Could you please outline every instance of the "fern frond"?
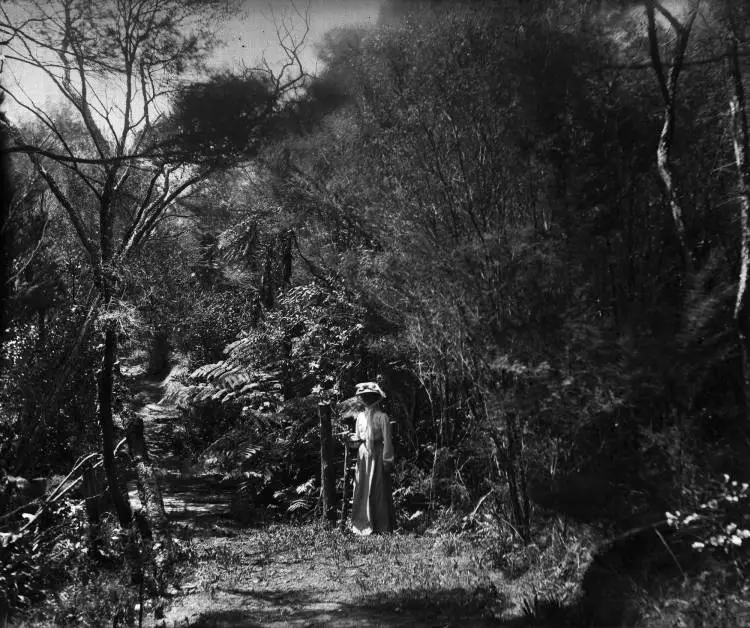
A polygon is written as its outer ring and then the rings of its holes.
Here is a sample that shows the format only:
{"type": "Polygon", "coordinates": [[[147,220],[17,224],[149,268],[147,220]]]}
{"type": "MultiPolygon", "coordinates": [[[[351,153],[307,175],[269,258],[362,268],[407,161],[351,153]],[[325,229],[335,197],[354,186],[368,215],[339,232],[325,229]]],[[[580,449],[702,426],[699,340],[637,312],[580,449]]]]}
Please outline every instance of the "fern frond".
{"type": "Polygon", "coordinates": [[[307,493],[314,489],[315,479],[311,478],[304,483],[296,487],[295,492],[299,495],[307,493]]]}
{"type": "Polygon", "coordinates": [[[223,363],[211,363],[202,366],[198,368],[189,375],[189,379],[202,379],[207,378],[210,373],[218,366],[223,363]]]}
{"type": "Polygon", "coordinates": [[[287,509],[289,513],[295,512],[299,510],[309,510],[311,506],[306,499],[298,499],[291,502],[287,509]]]}
{"type": "Polygon", "coordinates": [[[240,453],[241,457],[246,460],[251,458],[263,450],[263,448],[251,442],[247,442],[245,446],[240,453]]]}

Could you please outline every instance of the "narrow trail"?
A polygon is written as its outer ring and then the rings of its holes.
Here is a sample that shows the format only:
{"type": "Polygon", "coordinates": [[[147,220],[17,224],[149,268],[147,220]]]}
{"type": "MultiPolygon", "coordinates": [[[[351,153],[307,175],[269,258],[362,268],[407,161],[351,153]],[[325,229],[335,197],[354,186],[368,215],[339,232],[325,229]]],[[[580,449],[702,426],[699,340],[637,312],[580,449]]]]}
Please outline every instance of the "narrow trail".
{"type": "MultiPolygon", "coordinates": [[[[135,402],[142,407],[136,412],[144,420],[144,433],[149,454],[161,476],[164,505],[171,523],[183,522],[197,524],[229,513],[229,508],[234,489],[233,485],[219,482],[217,478],[194,473],[195,463],[172,451],[173,432],[180,427],[179,421],[180,411],[172,405],[163,405],[158,402],[162,395],[159,383],[154,381],[145,381],[138,384],[135,402]]],[[[137,504],[137,493],[134,479],[128,485],[128,491],[131,502],[137,504]]]]}
{"type": "MultiPolygon", "coordinates": [[[[186,567],[183,580],[170,594],[163,617],[157,620],[150,611],[147,626],[159,627],[320,626],[496,626],[509,609],[496,606],[498,578],[477,568],[476,555],[446,546],[442,538],[396,534],[363,539],[312,525],[275,524],[252,527],[240,525],[229,514],[236,487],[218,478],[201,474],[198,464],[171,450],[175,430],[182,429],[177,408],[157,403],[162,393],[158,382],[144,381],[137,385],[136,401],[144,428],[149,453],[161,475],[165,507],[176,537],[187,545],[193,567],[186,567]]],[[[134,483],[128,486],[130,501],[138,502],[134,483]]]]}

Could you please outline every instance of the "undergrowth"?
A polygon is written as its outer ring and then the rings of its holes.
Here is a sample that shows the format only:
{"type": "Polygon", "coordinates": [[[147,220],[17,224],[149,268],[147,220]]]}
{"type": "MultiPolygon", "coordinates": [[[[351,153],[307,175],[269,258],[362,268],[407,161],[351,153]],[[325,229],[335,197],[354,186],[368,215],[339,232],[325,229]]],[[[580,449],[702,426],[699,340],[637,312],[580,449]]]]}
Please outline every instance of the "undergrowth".
{"type": "MultiPolygon", "coordinates": [[[[9,626],[137,626],[141,614],[159,617],[164,602],[160,594],[140,586],[133,575],[133,560],[128,560],[129,542],[121,533],[115,517],[108,512],[102,519],[101,542],[94,553],[88,544],[82,504],[66,499],[49,517],[53,521],[29,542],[15,543],[11,554],[10,545],[6,544],[1,568],[3,587],[1,596],[9,612],[5,620],[9,626]]],[[[192,551],[190,543],[178,538],[175,542],[175,560],[191,562],[192,551]]],[[[166,586],[170,587],[184,575],[177,566],[167,574],[166,586]]],[[[0,625],[5,625],[0,615],[0,625]]]]}

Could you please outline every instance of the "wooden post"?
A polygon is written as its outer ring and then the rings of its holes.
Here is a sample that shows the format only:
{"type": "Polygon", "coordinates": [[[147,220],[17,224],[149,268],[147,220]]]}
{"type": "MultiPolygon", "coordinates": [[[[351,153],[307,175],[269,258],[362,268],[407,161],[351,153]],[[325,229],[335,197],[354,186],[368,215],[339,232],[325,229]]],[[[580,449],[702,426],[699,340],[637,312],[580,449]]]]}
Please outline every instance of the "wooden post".
{"type": "Polygon", "coordinates": [[[101,547],[101,523],[102,497],[106,487],[106,477],[102,468],[90,466],[84,470],[82,488],[88,524],[88,537],[89,547],[94,555],[98,555],[101,547]]]}
{"type": "Polygon", "coordinates": [[[321,486],[321,497],[323,517],[327,521],[332,522],[336,520],[335,501],[335,479],[333,463],[333,451],[331,417],[331,408],[329,404],[318,403],[318,411],[320,426],[320,444],[321,474],[320,478],[321,486]]]}
{"type": "Polygon", "coordinates": [[[340,529],[343,533],[346,527],[348,499],[347,493],[348,473],[348,452],[349,448],[348,443],[345,442],[344,447],[344,455],[343,474],[342,481],[343,479],[342,499],[341,514],[339,524],[340,529]]]}

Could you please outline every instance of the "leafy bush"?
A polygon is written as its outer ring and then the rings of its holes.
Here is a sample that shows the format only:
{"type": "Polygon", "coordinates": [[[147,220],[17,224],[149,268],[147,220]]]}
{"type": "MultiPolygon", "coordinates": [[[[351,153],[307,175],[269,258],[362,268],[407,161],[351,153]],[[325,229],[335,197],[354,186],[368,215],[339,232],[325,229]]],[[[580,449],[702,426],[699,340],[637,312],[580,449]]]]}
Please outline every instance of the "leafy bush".
{"type": "Polygon", "coordinates": [[[86,338],[78,338],[87,313],[81,304],[71,299],[66,301],[67,310],[62,310],[49,317],[45,337],[40,339],[38,327],[30,323],[12,325],[6,345],[6,357],[0,376],[0,454],[7,466],[19,464],[25,473],[59,472],[98,441],[95,414],[95,384],[94,371],[97,355],[86,338]],[[65,380],[59,379],[67,372],[70,376],[65,380]],[[46,429],[38,429],[42,423],[46,429]]]}
{"type": "Polygon", "coordinates": [[[712,497],[702,503],[695,505],[686,513],[680,511],[666,512],[667,523],[683,535],[692,538],[691,547],[698,552],[712,552],[729,559],[735,564],[738,573],[742,574],[746,565],[750,543],[750,485],[746,482],[733,481],[728,474],[724,474],[722,482],[715,486],[712,497]]]}
{"type": "MultiPolygon", "coordinates": [[[[60,577],[67,577],[68,569],[72,563],[85,560],[88,553],[86,542],[84,509],[82,503],[64,499],[54,504],[52,508],[44,513],[40,521],[18,531],[0,532],[0,617],[9,616],[28,609],[32,603],[37,603],[43,598],[45,589],[57,583],[60,577]]],[[[104,548],[104,556],[113,556],[111,548],[104,548]]],[[[32,514],[26,514],[24,519],[32,519],[32,514]]]]}

